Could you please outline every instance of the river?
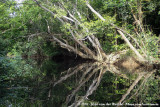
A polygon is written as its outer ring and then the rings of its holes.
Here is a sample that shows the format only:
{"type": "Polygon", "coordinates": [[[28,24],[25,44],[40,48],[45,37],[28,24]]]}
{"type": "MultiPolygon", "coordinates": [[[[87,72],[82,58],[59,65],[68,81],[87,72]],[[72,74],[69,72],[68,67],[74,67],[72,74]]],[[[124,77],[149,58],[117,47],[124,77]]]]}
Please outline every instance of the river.
{"type": "Polygon", "coordinates": [[[6,65],[1,65],[0,88],[0,106],[3,107],[65,107],[69,106],[73,107],[80,106],[84,107],[85,106],[119,106],[158,106],[160,102],[160,69],[153,69],[142,67],[136,67],[131,70],[126,67],[120,67],[113,65],[102,64],[97,62],[89,61],[81,61],[75,60],[61,61],[59,62],[52,60],[47,59],[43,60],[36,60],[28,59],[15,58],[11,59],[5,59],[6,65]]]}

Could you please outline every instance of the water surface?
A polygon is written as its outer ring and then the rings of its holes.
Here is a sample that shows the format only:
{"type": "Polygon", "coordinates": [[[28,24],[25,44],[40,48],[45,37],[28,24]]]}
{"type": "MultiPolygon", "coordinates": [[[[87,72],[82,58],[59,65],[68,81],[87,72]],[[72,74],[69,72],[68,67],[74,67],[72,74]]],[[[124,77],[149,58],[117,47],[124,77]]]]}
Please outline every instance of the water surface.
{"type": "Polygon", "coordinates": [[[109,65],[93,62],[88,61],[83,63],[76,60],[61,62],[55,62],[52,60],[35,61],[30,59],[26,60],[17,58],[13,59],[8,59],[6,64],[10,65],[4,65],[0,68],[4,71],[1,72],[0,97],[0,105],[3,107],[9,106],[16,107],[48,107],[83,106],[115,106],[119,105],[141,106],[158,106],[160,99],[160,76],[159,78],[160,71],[157,69],[153,69],[142,67],[137,67],[131,70],[124,67],[118,67],[113,65],[109,65]]]}

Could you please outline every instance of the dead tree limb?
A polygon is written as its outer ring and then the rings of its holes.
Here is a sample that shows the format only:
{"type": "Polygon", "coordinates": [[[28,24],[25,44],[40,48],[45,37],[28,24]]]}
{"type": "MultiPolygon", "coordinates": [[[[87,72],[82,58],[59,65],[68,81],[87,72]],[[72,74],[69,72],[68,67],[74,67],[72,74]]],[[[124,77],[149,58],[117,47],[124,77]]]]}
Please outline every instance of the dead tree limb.
{"type": "MultiPolygon", "coordinates": [[[[122,31],[118,30],[117,30],[120,34],[127,44],[131,49],[138,57],[139,59],[140,57],[140,60],[144,61],[145,59],[143,57],[133,46],[125,36],[122,31]]],[[[87,7],[97,16],[103,21],[106,21],[98,12],[93,9],[91,5],[87,2],[86,3],[87,7]]],[[[113,27],[113,24],[112,25],[113,27]]]]}

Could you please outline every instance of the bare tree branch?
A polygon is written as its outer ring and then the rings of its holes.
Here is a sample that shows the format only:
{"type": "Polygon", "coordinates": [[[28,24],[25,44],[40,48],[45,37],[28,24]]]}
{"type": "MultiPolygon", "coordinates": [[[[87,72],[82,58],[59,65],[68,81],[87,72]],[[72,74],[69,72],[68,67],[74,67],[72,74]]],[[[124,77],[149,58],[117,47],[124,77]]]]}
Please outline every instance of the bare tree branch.
{"type": "Polygon", "coordinates": [[[55,41],[59,43],[61,47],[62,46],[64,48],[68,49],[68,50],[73,52],[77,54],[83,58],[90,58],[88,56],[79,51],[73,47],[64,43],[58,39],[53,35],[52,36],[54,40],[55,41]]]}
{"type": "MultiPolygon", "coordinates": [[[[133,46],[125,36],[122,32],[123,31],[117,30],[125,41],[129,46],[131,49],[131,51],[132,49],[134,53],[143,61],[145,60],[142,56],[133,46]]],[[[95,14],[103,21],[105,21],[105,20],[98,12],[97,13],[87,1],[86,4],[91,11],[95,14]]],[[[115,24],[111,24],[112,26],[115,24]]]]}
{"type": "Polygon", "coordinates": [[[86,4],[91,11],[99,17],[102,21],[106,21],[98,12],[97,13],[87,1],[86,4]]]}
{"type": "Polygon", "coordinates": [[[145,61],[143,60],[145,60],[143,57],[133,46],[125,36],[120,30],[117,30],[120,34],[122,37],[126,42],[129,46],[135,53],[140,59],[141,60],[145,61]]]}
{"type": "Polygon", "coordinates": [[[74,35],[74,34],[70,28],[69,30],[70,32],[75,41],[81,46],[83,47],[84,51],[86,51],[86,53],[89,53],[92,57],[94,60],[96,57],[94,54],[89,48],[79,41],[78,41],[74,35]]]}
{"type": "MultiPolygon", "coordinates": [[[[52,11],[45,7],[39,4],[37,0],[33,0],[37,3],[38,6],[45,10],[49,12],[54,16],[56,15],[56,14],[52,12],[52,11]]],[[[72,19],[66,16],[63,16],[61,17],[67,20],[73,21],[74,22],[72,19]]],[[[61,18],[57,17],[56,17],[59,21],[63,23],[63,20],[61,18]]]]}

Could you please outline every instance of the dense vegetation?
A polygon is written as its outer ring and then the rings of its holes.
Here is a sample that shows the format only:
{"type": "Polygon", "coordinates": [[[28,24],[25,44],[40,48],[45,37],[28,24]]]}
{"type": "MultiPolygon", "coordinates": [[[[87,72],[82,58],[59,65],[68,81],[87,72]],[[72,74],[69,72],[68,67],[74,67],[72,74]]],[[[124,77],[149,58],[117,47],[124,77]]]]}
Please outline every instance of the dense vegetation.
{"type": "Polygon", "coordinates": [[[159,19],[159,8],[160,8],[158,0],[113,0],[93,0],[89,1],[81,0],[72,0],[68,1],[66,0],[62,0],[58,1],[54,0],[39,1],[35,0],[25,0],[21,3],[17,3],[16,1],[12,0],[2,0],[0,3],[1,14],[0,17],[0,32],[1,53],[8,53],[7,55],[11,56],[22,55],[39,55],[50,56],[56,54],[59,50],[59,46],[68,50],[73,53],[77,54],[83,58],[87,58],[94,59],[98,61],[105,61],[106,57],[109,58],[104,54],[122,50],[131,49],[139,58],[147,60],[155,60],[155,58],[158,58],[159,26],[158,27],[159,19]]]}
{"type": "MultiPolygon", "coordinates": [[[[130,55],[134,56],[138,60],[142,62],[153,63],[151,64],[159,63],[159,40],[160,29],[159,25],[160,21],[160,0],[23,0],[23,2],[16,2],[19,0],[1,0],[0,3],[0,106],[5,105],[16,104],[13,106],[27,106],[33,103],[37,106],[46,106],[46,100],[51,106],[55,103],[59,105],[66,100],[63,96],[68,94],[69,91],[73,95],[76,88],[77,94],[74,96],[84,96],[87,90],[91,92],[95,91],[88,88],[94,85],[93,89],[99,89],[93,95],[89,96],[89,103],[96,102],[104,103],[107,99],[109,103],[115,100],[116,104],[125,93],[139,75],[140,74],[126,75],[130,80],[126,78],[122,78],[120,74],[115,75],[114,71],[105,67],[104,68],[97,65],[93,65],[83,64],[86,66],[80,66],[83,73],[75,74],[63,84],[58,85],[53,90],[53,81],[56,82],[59,78],[62,79],[59,73],[60,72],[66,69],[61,67],[65,66],[69,63],[57,64],[55,62],[45,61],[45,58],[49,58],[55,56],[59,56],[63,61],[66,55],[69,59],[68,55],[87,59],[91,59],[100,62],[112,63],[116,62],[118,58],[124,56],[120,54],[130,55]],[[93,80],[98,77],[102,77],[101,83],[93,84],[92,84],[93,80]],[[35,59],[38,61],[22,60],[22,58],[28,58],[35,59]],[[101,76],[101,71],[111,71],[101,76]],[[86,81],[88,77],[88,71],[91,75],[93,73],[94,79],[92,76],[86,81]],[[54,94],[48,99],[48,93],[54,94]],[[79,79],[81,80],[82,86],[79,85],[79,79]],[[101,67],[97,70],[96,70],[97,67],[101,67]],[[103,96],[104,93],[107,96],[103,96]],[[95,70],[95,72],[90,72],[95,70]]],[[[145,103],[156,103],[159,98],[159,71],[154,72],[143,74],[135,85],[136,87],[132,89],[131,94],[134,96],[125,96],[132,100],[127,99],[121,102],[136,103],[141,101],[145,103]]],[[[70,64],[73,66],[75,62],[73,60],[70,64]]],[[[70,70],[76,71],[76,66],[70,70]]],[[[67,73],[64,77],[69,77],[67,73]]],[[[72,101],[67,103],[70,105],[72,101]]],[[[72,74],[69,70],[68,72],[72,74]]]]}

